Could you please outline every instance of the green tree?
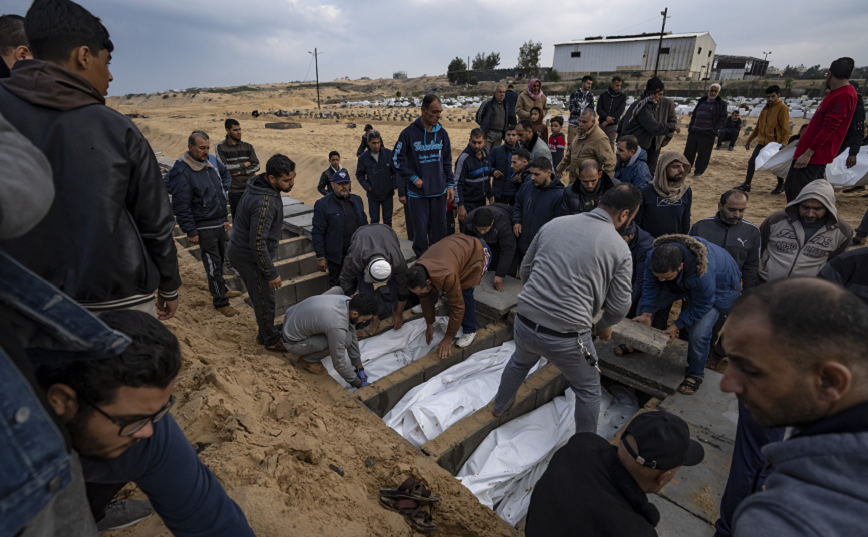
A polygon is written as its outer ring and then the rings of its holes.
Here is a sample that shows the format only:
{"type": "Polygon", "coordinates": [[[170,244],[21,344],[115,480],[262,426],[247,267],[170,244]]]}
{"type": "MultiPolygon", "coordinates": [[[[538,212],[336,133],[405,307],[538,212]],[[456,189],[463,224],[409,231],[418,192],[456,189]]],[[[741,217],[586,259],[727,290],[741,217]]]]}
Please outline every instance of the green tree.
{"type": "Polygon", "coordinates": [[[789,66],[791,65],[787,65],[784,70],[782,76],[785,77],[798,77],[800,76],[800,72],[794,67],[789,66]]]}
{"type": "Polygon", "coordinates": [[[474,57],[474,58],[471,64],[473,69],[494,69],[500,64],[500,54],[493,52],[487,55],[481,52],[474,57]]]}
{"type": "Polygon", "coordinates": [[[400,98],[402,95],[401,91],[397,91],[396,93],[396,97],[400,98]]]}
{"type": "Polygon", "coordinates": [[[467,71],[467,65],[463,59],[457,57],[449,63],[447,70],[447,76],[450,84],[458,84],[465,83],[467,76],[466,69],[467,71]]]}
{"type": "Polygon", "coordinates": [[[477,77],[473,76],[471,76],[469,80],[469,83],[472,85],[477,85],[478,83],[477,77]]]}
{"type": "Polygon", "coordinates": [[[548,82],[560,82],[562,79],[560,75],[557,70],[553,69],[552,69],[547,79],[548,82]]]}
{"type": "Polygon", "coordinates": [[[542,46],[541,42],[534,43],[531,39],[520,47],[517,66],[523,70],[525,76],[529,76],[538,74],[540,65],[540,59],[542,46]]]}
{"type": "Polygon", "coordinates": [[[809,67],[802,75],[801,78],[804,79],[825,79],[825,70],[821,69],[820,64],[809,67]]]}

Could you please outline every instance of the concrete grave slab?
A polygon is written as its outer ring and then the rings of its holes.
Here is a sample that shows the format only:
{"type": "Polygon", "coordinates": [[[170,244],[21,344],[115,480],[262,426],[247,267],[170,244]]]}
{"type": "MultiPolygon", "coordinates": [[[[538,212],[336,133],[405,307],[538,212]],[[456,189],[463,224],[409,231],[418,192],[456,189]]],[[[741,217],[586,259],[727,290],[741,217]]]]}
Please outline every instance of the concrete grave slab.
{"type": "Polygon", "coordinates": [[[308,214],[313,212],[314,207],[303,204],[293,204],[288,206],[284,206],[283,210],[284,214],[284,220],[297,216],[308,214]]]}
{"type": "Polygon", "coordinates": [[[399,242],[403,256],[408,265],[412,263],[416,260],[416,256],[414,251],[412,247],[413,243],[410,240],[398,237],[399,242]]]}
{"type": "Polygon", "coordinates": [[[489,270],[482,278],[481,284],[474,289],[474,297],[476,304],[476,311],[494,320],[503,319],[507,317],[511,309],[517,306],[518,300],[517,296],[523,286],[520,280],[507,276],[503,278],[503,284],[505,291],[501,293],[494,288],[493,282],[495,275],[494,270],[489,270]]]}
{"type": "Polygon", "coordinates": [[[655,494],[649,495],[649,501],[657,507],[661,516],[660,521],[656,527],[657,535],[661,537],[712,537],[715,531],[714,527],[676,504],[655,494]]]}
{"type": "Polygon", "coordinates": [[[660,409],[677,415],[691,425],[713,437],[715,442],[726,442],[734,445],[738,418],[738,407],[735,395],[720,392],[720,382],[723,375],[714,371],[706,369],[704,381],[698,392],[692,396],[686,396],[678,393],[665,399],[661,404],[660,409]]]}
{"type": "Polygon", "coordinates": [[[613,340],[618,344],[625,344],[641,352],[655,356],[660,356],[667,346],[669,339],[662,331],[628,319],[624,319],[613,327],[613,340]]]}
{"type": "Polygon", "coordinates": [[[300,236],[303,234],[303,228],[306,226],[312,226],[313,213],[309,213],[308,214],[300,215],[284,219],[283,224],[283,228],[300,236]]]}
{"type": "Polygon", "coordinates": [[[687,343],[677,339],[665,347],[661,356],[652,356],[648,354],[636,353],[625,356],[619,356],[614,353],[617,343],[613,341],[598,341],[594,342],[601,368],[605,375],[657,397],[663,398],[675,393],[684,377],[684,369],[686,365],[687,343]]]}
{"type": "Polygon", "coordinates": [[[293,198],[285,194],[281,194],[281,198],[283,206],[286,207],[290,205],[298,204],[302,203],[301,201],[293,198]]]}

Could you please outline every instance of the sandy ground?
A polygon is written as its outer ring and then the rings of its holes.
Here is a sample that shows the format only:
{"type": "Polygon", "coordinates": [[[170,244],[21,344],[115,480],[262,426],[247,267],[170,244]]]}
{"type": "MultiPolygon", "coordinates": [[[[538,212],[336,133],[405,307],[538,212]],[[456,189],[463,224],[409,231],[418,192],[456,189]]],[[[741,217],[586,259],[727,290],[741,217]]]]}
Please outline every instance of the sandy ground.
{"type": "MultiPolygon", "coordinates": [[[[383,485],[397,485],[408,475],[425,480],[443,499],[434,516],[439,535],[499,536],[513,534],[513,530],[426,457],[402,442],[378,417],[319,387],[307,373],[298,371],[287,357],[262,351],[254,342],[256,327],[251,309],[244,309],[240,316],[227,320],[213,311],[200,264],[182,265],[181,303],[177,316],[166,324],[181,340],[184,364],[175,392],[178,399],[173,414],[191,441],[213,443],[200,456],[244,510],[257,534],[264,537],[290,535],[379,536],[414,535],[399,515],[379,507],[377,490],[383,485]],[[328,468],[331,463],[345,470],[343,478],[328,468]],[[377,462],[369,469],[364,462],[374,456],[377,462]]],[[[242,123],[244,139],[253,144],[263,165],[274,153],[283,153],[296,161],[298,174],[292,196],[312,205],[319,196],[315,188],[321,172],[328,167],[327,152],[338,149],[349,172],[355,172],[355,155],[364,123],[371,122],[382,133],[386,146],[391,148],[407,122],[373,121],[363,118],[340,120],[281,119],[302,122],[302,129],[272,130],[263,126],[276,118],[253,118],[249,115],[233,114],[242,123]],[[354,121],[359,128],[349,129],[345,123],[354,121]]],[[[184,97],[149,99],[140,96],[135,106],[112,104],[124,113],[140,112],[150,117],[134,120],[154,148],[173,158],[183,154],[189,132],[199,128],[212,134],[212,149],[224,136],[223,122],[227,112],[274,109],[315,108],[315,104],[302,96],[274,93],[274,97],[234,95],[211,101],[184,97]]],[[[719,194],[743,181],[749,155],[741,145],[734,151],[714,151],[709,169],[701,179],[689,179],[694,191],[693,221],[715,214],[719,194]]],[[[757,173],[746,217],[758,225],[769,213],[784,207],[784,197],[768,195],[777,182],[769,173],[757,173]]],[[[473,124],[447,120],[472,116],[472,110],[446,110],[443,123],[451,137],[454,159],[464,148],[473,124]]],[[[838,195],[839,215],[857,226],[868,201],[856,194],[838,195]]],[[[156,517],[116,535],[147,537],[170,535],[160,520],[156,517]]],[[[403,214],[396,198],[394,222],[400,236],[405,232],[403,214]]],[[[677,135],[669,149],[682,151],[686,135],[677,135]]]]}

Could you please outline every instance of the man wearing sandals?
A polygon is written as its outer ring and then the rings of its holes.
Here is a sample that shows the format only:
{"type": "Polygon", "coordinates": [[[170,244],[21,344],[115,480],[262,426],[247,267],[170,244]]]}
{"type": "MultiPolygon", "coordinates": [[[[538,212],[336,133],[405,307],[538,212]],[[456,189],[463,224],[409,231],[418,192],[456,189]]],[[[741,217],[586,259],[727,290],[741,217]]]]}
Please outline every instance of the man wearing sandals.
{"type": "Polygon", "coordinates": [[[639,315],[632,320],[651,326],[653,314],[674,302],[687,298],[689,302],[674,323],[665,330],[671,341],[675,339],[680,328],[689,327],[686,376],[678,391],[686,396],[695,394],[702,382],[710,347],[712,329],[719,316],[728,313],[741,291],[740,281],[742,276],[734,259],[726,250],[703,239],[684,235],[666,235],[656,239],[647,264],[642,298],[638,310],[639,315]]]}

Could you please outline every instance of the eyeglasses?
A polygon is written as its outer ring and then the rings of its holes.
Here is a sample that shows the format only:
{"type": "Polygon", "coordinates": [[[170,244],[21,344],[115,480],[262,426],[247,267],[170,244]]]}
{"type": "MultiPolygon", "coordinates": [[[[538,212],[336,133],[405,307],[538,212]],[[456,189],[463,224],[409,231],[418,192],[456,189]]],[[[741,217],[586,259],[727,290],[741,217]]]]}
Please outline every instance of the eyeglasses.
{"type": "Polygon", "coordinates": [[[127,437],[132,435],[139,431],[149,423],[156,423],[162,419],[169,411],[175,402],[175,397],[171,394],[169,400],[165,406],[152,415],[131,421],[125,421],[119,420],[109,415],[92,403],[80,397],[80,400],[97,411],[116,425],[120,426],[119,433],[119,437],[127,437]]]}

